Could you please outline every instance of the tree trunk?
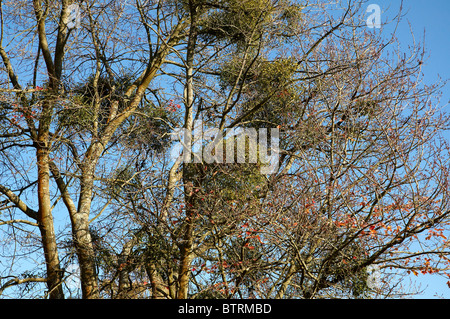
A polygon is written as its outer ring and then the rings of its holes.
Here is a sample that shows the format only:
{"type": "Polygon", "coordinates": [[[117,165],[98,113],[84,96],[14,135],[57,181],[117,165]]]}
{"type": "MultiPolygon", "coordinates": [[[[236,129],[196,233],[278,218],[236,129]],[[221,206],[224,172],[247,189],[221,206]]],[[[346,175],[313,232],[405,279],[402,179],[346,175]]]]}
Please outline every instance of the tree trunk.
{"type": "MultiPolygon", "coordinates": [[[[177,299],[186,299],[188,294],[189,281],[192,258],[194,220],[196,215],[196,203],[194,185],[192,178],[192,164],[189,163],[187,158],[183,166],[183,178],[186,207],[185,232],[180,247],[180,260],[178,284],[179,283],[177,299]]],[[[184,93],[184,97],[186,109],[185,118],[185,132],[189,132],[184,137],[184,145],[191,151],[192,142],[191,133],[193,129],[193,115],[194,93],[193,72],[195,49],[197,38],[197,6],[190,2],[190,30],[188,40],[186,58],[186,81],[184,93]]],[[[191,152],[182,152],[190,157],[191,152]]]]}
{"type": "MultiPolygon", "coordinates": [[[[180,245],[180,259],[179,274],[178,282],[179,286],[177,295],[177,299],[187,299],[189,282],[190,272],[190,268],[192,260],[193,233],[194,219],[195,215],[194,208],[192,204],[193,200],[193,195],[188,195],[188,199],[186,202],[188,207],[190,207],[186,209],[185,231],[184,236],[180,245]]],[[[192,190],[192,187],[187,187],[186,191],[192,190]]]]}
{"type": "Polygon", "coordinates": [[[163,279],[158,272],[156,265],[153,263],[147,263],[145,266],[148,277],[149,277],[152,291],[152,298],[155,299],[165,299],[169,297],[172,297],[167,283],[166,285],[163,279]]]}
{"type": "Polygon", "coordinates": [[[95,264],[95,254],[91,235],[89,229],[89,216],[91,206],[95,163],[90,162],[82,167],[82,176],[80,192],[80,197],[77,212],[71,216],[72,230],[80,268],[81,286],[83,299],[95,299],[99,298],[99,294],[95,264]]]}
{"type": "Polygon", "coordinates": [[[282,299],[288,287],[291,283],[292,279],[297,271],[298,270],[295,264],[292,264],[286,274],[282,284],[281,285],[275,297],[275,299],[282,299]]]}
{"type": "MultiPolygon", "coordinates": [[[[50,299],[64,299],[64,296],[62,288],[62,272],[61,272],[54,229],[49,190],[49,181],[48,166],[46,163],[48,158],[47,155],[42,154],[38,154],[38,198],[39,202],[38,221],[39,229],[41,234],[47,273],[47,286],[49,290],[49,295],[50,299]]],[[[38,153],[42,153],[42,150],[38,150],[38,153]]]]}
{"type": "Polygon", "coordinates": [[[42,240],[47,273],[47,284],[49,291],[49,295],[50,299],[64,299],[62,287],[62,273],[60,267],[53,221],[50,196],[49,161],[48,138],[48,131],[45,125],[46,120],[43,120],[44,125],[40,127],[37,144],[37,148],[36,152],[37,156],[38,180],[37,186],[38,188],[38,203],[39,207],[37,219],[42,240]]]}
{"type": "MultiPolygon", "coordinates": [[[[38,218],[38,223],[41,234],[47,271],[47,284],[49,291],[49,297],[52,299],[60,299],[64,298],[62,287],[62,276],[57,249],[56,240],[54,229],[50,196],[50,136],[49,132],[52,119],[53,106],[52,96],[48,95],[46,100],[42,106],[42,112],[37,135],[37,138],[33,141],[36,148],[37,165],[38,175],[38,201],[39,205],[38,218]]],[[[47,40],[45,28],[45,21],[47,13],[41,6],[41,1],[34,0],[33,4],[37,25],[37,30],[39,41],[39,47],[44,58],[49,78],[49,92],[58,93],[59,80],[59,76],[56,76],[54,62],[58,65],[62,65],[63,59],[63,54],[59,54],[53,62],[47,40]]],[[[60,52],[64,52],[64,41],[61,40],[65,37],[67,31],[65,27],[60,27],[58,33],[58,38],[56,50],[60,52]]],[[[63,7],[66,7],[68,1],[63,1],[63,7]]],[[[67,13],[63,11],[62,15],[63,19],[67,13]]]]}

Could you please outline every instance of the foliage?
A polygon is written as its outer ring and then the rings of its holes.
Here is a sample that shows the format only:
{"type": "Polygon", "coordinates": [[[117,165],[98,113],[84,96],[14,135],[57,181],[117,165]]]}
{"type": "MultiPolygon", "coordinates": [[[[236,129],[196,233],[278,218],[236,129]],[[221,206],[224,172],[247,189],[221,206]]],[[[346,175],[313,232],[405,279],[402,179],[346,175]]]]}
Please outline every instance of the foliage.
{"type": "Polygon", "coordinates": [[[424,52],[419,46],[402,53],[395,39],[362,27],[364,2],[352,1],[333,5],[320,1],[254,0],[186,0],[121,2],[97,0],[78,4],[83,13],[79,30],[67,30],[67,1],[35,1],[32,8],[24,1],[0,2],[3,39],[0,43],[0,54],[3,64],[0,103],[0,226],[3,258],[0,265],[0,293],[9,297],[64,298],[69,274],[64,269],[75,264],[79,271],[82,298],[395,298],[410,293],[401,283],[401,276],[437,273],[448,277],[448,232],[450,219],[448,143],[441,137],[449,122],[436,99],[442,84],[424,85],[420,76],[424,52]],[[269,173],[265,172],[264,142],[279,164],[269,173]],[[181,146],[189,153],[204,156],[188,159],[174,155],[172,146],[181,146]],[[180,130],[199,139],[175,139],[180,130]],[[275,147],[274,132],[279,132],[279,153],[275,147]],[[371,269],[376,266],[377,282],[373,285],[371,269]],[[255,137],[238,132],[255,132],[255,137]]]}

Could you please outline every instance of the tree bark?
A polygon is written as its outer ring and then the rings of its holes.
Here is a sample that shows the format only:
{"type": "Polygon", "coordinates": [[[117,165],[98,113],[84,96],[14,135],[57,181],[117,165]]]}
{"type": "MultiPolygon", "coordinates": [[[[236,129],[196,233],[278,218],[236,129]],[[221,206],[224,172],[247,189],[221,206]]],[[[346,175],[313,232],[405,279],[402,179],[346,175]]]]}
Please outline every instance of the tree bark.
{"type": "Polygon", "coordinates": [[[38,175],[38,200],[39,204],[38,217],[38,224],[41,235],[47,272],[47,284],[50,299],[64,299],[64,296],[62,288],[62,273],[59,260],[56,242],[51,206],[49,186],[49,164],[48,152],[45,146],[37,148],[38,175]]]}
{"type": "MultiPolygon", "coordinates": [[[[186,207],[185,232],[180,247],[180,260],[177,299],[186,299],[188,295],[188,288],[189,284],[190,270],[192,259],[194,221],[196,213],[196,203],[194,185],[192,178],[192,164],[186,162],[186,158],[182,169],[186,207]]],[[[186,81],[184,95],[186,109],[185,118],[185,132],[189,132],[184,138],[184,145],[191,151],[192,140],[190,132],[193,130],[193,115],[194,93],[193,73],[195,49],[197,38],[197,7],[194,3],[190,3],[190,28],[187,46],[186,61],[186,81]]],[[[186,152],[187,155],[191,156],[190,152],[186,152]]]]}
{"type": "MultiPolygon", "coordinates": [[[[38,202],[39,207],[37,220],[41,234],[47,272],[47,284],[49,291],[49,297],[52,299],[60,299],[64,298],[62,287],[62,275],[58,254],[54,228],[50,196],[50,147],[51,143],[50,138],[50,126],[52,119],[53,105],[52,96],[50,94],[42,106],[42,112],[36,139],[34,143],[36,151],[38,178],[38,202]]],[[[44,10],[41,5],[41,1],[35,0],[33,2],[36,19],[39,42],[39,46],[44,58],[49,78],[49,92],[58,93],[59,80],[60,74],[56,76],[54,63],[62,64],[63,55],[57,56],[53,62],[47,40],[45,28],[45,20],[48,12],[48,8],[44,10]]],[[[65,35],[65,27],[59,29],[58,36],[57,51],[64,50],[64,44],[60,41],[65,35]]],[[[68,1],[63,1],[65,7],[68,1]]],[[[62,15],[67,14],[63,11],[62,15]]]]}
{"type": "Polygon", "coordinates": [[[72,232],[79,262],[80,270],[82,294],[84,299],[99,299],[99,294],[95,264],[95,254],[91,235],[89,229],[89,217],[92,199],[92,195],[94,179],[95,162],[85,163],[82,167],[82,174],[80,192],[80,196],[76,213],[71,215],[72,232]]]}
{"type": "Polygon", "coordinates": [[[51,120],[51,116],[53,107],[50,101],[44,101],[42,108],[41,120],[39,123],[37,139],[34,143],[36,148],[37,168],[38,178],[37,185],[39,210],[38,208],[37,220],[42,240],[47,273],[47,284],[49,291],[49,297],[52,299],[64,299],[62,287],[62,274],[58,254],[52,214],[52,206],[50,196],[50,161],[49,157],[50,147],[50,137],[49,133],[51,120]]]}

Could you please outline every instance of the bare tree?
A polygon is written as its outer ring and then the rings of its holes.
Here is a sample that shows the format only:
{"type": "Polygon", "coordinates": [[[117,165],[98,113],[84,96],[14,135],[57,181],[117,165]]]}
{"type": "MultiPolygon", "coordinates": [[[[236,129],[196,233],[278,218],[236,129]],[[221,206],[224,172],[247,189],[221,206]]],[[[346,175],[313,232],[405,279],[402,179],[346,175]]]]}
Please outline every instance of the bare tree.
{"type": "MultiPolygon", "coordinates": [[[[27,90],[21,82],[28,83],[30,78],[17,72],[7,51],[2,44],[1,52],[8,80],[14,88],[7,91],[11,97],[6,103],[15,100],[18,106],[9,108],[21,115],[25,122],[15,124],[28,136],[36,152],[38,210],[32,210],[6,186],[2,187],[2,193],[13,203],[30,217],[36,220],[40,228],[47,268],[46,276],[51,298],[62,298],[61,273],[55,235],[53,227],[50,179],[53,176],[70,217],[74,242],[80,267],[83,296],[87,298],[97,298],[99,294],[94,261],[94,254],[89,226],[89,216],[92,202],[95,171],[99,160],[117,129],[133,112],[141,102],[146,90],[172,48],[184,36],[185,22],[182,15],[178,18],[175,8],[161,4],[150,4],[156,10],[164,9],[173,13],[167,18],[159,18],[159,26],[156,34],[151,34],[153,27],[141,23],[149,41],[139,64],[140,70],[128,87],[122,90],[121,95],[113,95],[115,87],[110,88],[108,97],[99,91],[99,78],[105,75],[111,81],[116,78],[116,72],[120,72],[120,63],[125,63],[127,59],[117,58],[115,50],[124,52],[139,39],[124,38],[122,42],[116,39],[123,36],[123,17],[130,14],[125,4],[92,2],[86,2],[80,7],[85,14],[80,31],[69,30],[69,1],[55,2],[34,1],[32,6],[25,2],[8,3],[8,26],[15,26],[23,31],[17,42],[32,47],[36,40],[32,35],[34,30],[38,36],[38,50],[33,54],[26,52],[19,58],[20,63],[33,66],[33,90],[27,90]],[[71,94],[67,90],[68,78],[82,77],[89,68],[93,69],[92,98],[89,105],[81,105],[70,98],[71,94]],[[52,120],[58,117],[64,108],[82,109],[88,107],[91,112],[86,116],[92,116],[90,128],[76,126],[73,118],[69,132],[64,125],[54,128],[52,120]],[[63,150],[71,152],[71,159],[67,169],[78,175],[79,196],[77,205],[70,193],[68,185],[61,169],[50,156],[50,152],[59,152],[63,150]],[[74,139],[79,135],[82,139],[80,145],[74,139]],[[73,43],[69,42],[70,37],[77,32],[73,43]],[[41,56],[45,63],[43,71],[40,62],[41,56]],[[85,58],[77,61],[80,51],[85,58]],[[58,32],[47,33],[46,29],[54,29],[58,32]],[[69,63],[73,63],[71,67],[63,69],[69,63]],[[45,72],[44,78],[39,75],[41,71],[45,72]],[[37,85],[40,79],[46,84],[37,85]]],[[[139,1],[135,8],[139,9],[135,14],[145,14],[139,1]]],[[[6,29],[2,23],[2,34],[18,30],[6,29]]],[[[127,26],[136,27],[134,18],[127,26]]],[[[6,17],[2,9],[2,21],[6,17]]]]}
{"type": "Polygon", "coordinates": [[[49,298],[64,298],[65,267],[71,263],[79,264],[82,298],[299,298],[392,296],[397,282],[382,281],[400,271],[447,274],[447,239],[444,234],[448,224],[448,147],[441,135],[449,120],[440,111],[437,97],[442,84],[427,86],[422,83],[421,70],[425,51],[417,45],[408,54],[397,51],[395,38],[385,38],[382,33],[368,29],[365,24],[365,2],[355,1],[334,3],[275,0],[217,1],[82,1],[32,1],[1,2],[2,33],[0,51],[3,63],[0,126],[2,217],[0,225],[25,254],[42,247],[45,270],[38,267],[29,273],[15,274],[14,258],[20,256],[3,245],[10,265],[1,273],[0,291],[46,281],[49,298]],[[240,128],[267,138],[269,145],[251,148],[252,133],[237,142],[240,128]],[[54,219],[66,213],[70,227],[59,231],[54,219]],[[268,163],[262,154],[276,156],[277,164],[267,171],[268,163]],[[371,285],[369,270],[376,269],[379,282],[371,285]],[[174,157],[176,145],[182,145],[186,153],[174,157]],[[279,141],[279,155],[274,148],[279,141]]]}

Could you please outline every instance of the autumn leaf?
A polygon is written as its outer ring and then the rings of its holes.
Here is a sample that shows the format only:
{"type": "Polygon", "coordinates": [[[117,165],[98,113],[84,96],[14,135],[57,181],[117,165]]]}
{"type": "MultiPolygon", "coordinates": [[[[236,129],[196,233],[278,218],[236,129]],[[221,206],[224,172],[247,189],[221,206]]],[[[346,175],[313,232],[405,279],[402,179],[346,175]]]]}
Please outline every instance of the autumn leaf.
{"type": "Polygon", "coordinates": [[[248,243],[247,243],[243,246],[246,247],[251,250],[255,249],[253,248],[256,248],[248,243]]]}

